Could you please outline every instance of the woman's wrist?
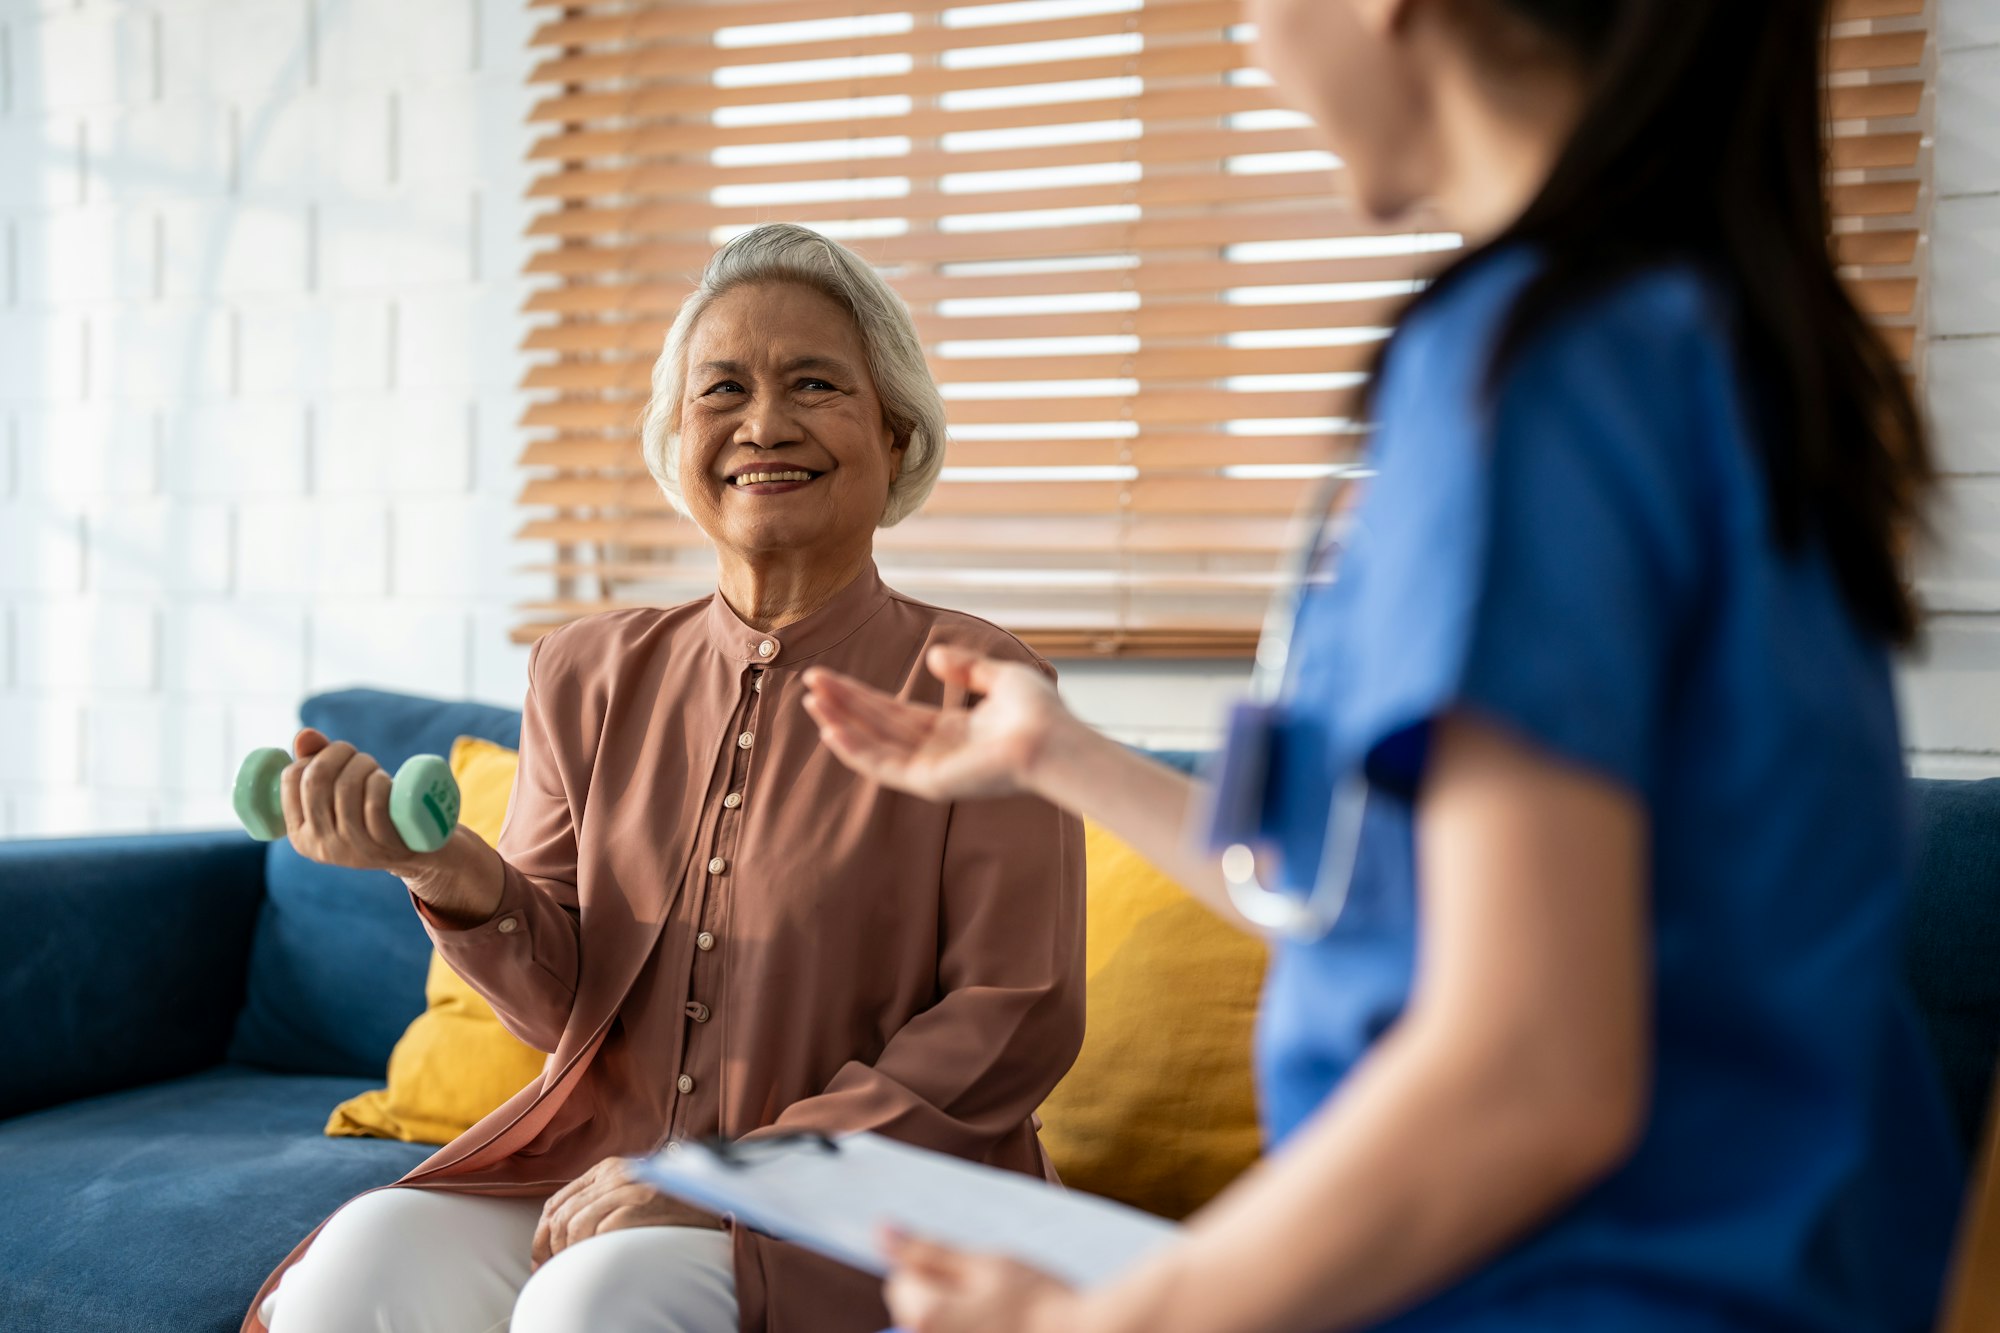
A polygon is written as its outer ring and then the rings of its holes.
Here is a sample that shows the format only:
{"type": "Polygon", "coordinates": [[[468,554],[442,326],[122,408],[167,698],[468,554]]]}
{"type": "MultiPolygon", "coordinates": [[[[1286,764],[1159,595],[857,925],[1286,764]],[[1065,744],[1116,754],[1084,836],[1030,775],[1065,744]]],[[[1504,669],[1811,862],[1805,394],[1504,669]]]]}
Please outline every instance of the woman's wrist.
{"type": "Polygon", "coordinates": [[[1193,1303],[1182,1290],[1189,1276],[1189,1244],[1186,1238],[1119,1280],[1079,1294],[1069,1327],[1094,1333],[1171,1333],[1174,1329],[1187,1327],[1191,1321],[1178,1317],[1193,1303]]]}
{"type": "Polygon", "coordinates": [[[1065,809],[1078,810],[1088,782],[1088,765],[1093,748],[1107,744],[1106,738],[1060,706],[1035,745],[1030,750],[1019,781],[1028,791],[1065,809]]]}
{"type": "Polygon", "coordinates": [[[1095,817],[1107,787],[1120,782],[1120,761],[1132,760],[1132,753],[1066,709],[1058,713],[1031,756],[1021,784],[1037,796],[1067,811],[1095,817]]]}
{"type": "Polygon", "coordinates": [[[432,914],[454,928],[467,929],[487,922],[498,908],[504,886],[504,868],[497,853],[462,824],[443,847],[396,871],[411,893],[421,901],[432,914]]]}

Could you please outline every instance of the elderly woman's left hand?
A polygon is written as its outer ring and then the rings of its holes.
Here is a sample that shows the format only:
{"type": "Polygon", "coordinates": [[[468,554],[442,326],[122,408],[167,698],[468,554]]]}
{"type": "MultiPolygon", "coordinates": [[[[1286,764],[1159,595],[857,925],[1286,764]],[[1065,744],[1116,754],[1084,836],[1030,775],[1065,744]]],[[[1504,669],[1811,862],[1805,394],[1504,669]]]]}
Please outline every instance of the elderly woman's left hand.
{"type": "Polygon", "coordinates": [[[1078,1322],[1080,1298],[1075,1289],[1041,1271],[999,1256],[969,1254],[938,1245],[892,1234],[884,1239],[884,1250],[895,1266],[886,1286],[886,1300],[902,1333],[1087,1333],[1078,1322]]]}
{"type": "Polygon", "coordinates": [[[722,1230],[723,1223],[714,1216],[672,1198],[629,1176],[622,1158],[610,1156],[553,1195],[545,1205],[533,1239],[531,1258],[536,1267],[566,1248],[601,1232],[648,1226],[685,1226],[722,1230]]]}

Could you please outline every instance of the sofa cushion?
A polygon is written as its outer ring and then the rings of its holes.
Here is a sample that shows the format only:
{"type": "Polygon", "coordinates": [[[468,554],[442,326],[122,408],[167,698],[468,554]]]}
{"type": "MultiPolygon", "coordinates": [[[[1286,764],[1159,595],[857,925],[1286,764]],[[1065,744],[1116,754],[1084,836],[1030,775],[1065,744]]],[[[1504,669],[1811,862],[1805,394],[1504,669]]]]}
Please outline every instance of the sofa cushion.
{"type": "MultiPolygon", "coordinates": [[[[228,1053],[232,1061],[276,1070],[381,1078],[394,1043],[422,1008],[430,944],[399,880],[387,874],[325,866],[306,860],[281,839],[267,849],[266,892],[251,951],[245,1002],[228,1053]]],[[[518,746],[520,713],[503,708],[359,689],[316,695],[302,706],[303,722],[374,757],[391,772],[414,753],[448,754],[455,737],[468,734],[509,746],[518,746]]],[[[265,743],[289,745],[290,736],[264,739],[265,743]]]]}
{"type": "Polygon", "coordinates": [[[0,1254],[6,1257],[0,1328],[8,1333],[61,1329],[81,1333],[234,1333],[260,1281],[309,1231],[354,1194],[396,1180],[433,1150],[377,1140],[327,1139],[318,1134],[328,1106],[360,1089],[358,1079],[278,1074],[224,1065],[186,1078],[82,1101],[0,1122],[0,1254]]]}
{"type": "Polygon", "coordinates": [[[1077,1061],[1041,1108],[1043,1142],[1066,1185],[1179,1219],[1198,1209],[1258,1159],[1261,1142],[1252,1072],[1252,1036],[1267,953],[1264,942],[1227,924],[1105,828],[1086,820],[1088,1025],[1077,1061]]]}
{"type": "Polygon", "coordinates": [[[6,1069],[0,1077],[0,1117],[193,1072],[220,1060],[241,1005],[247,955],[263,893],[264,850],[238,830],[158,835],[0,841],[0,1002],[6,1069]]]}
{"type": "Polygon", "coordinates": [[[1912,783],[1916,805],[1918,861],[1908,919],[1906,968],[1941,1066],[1963,1144],[1970,1150],[1977,1142],[1994,1082],[1996,1054],[2000,1054],[2000,778],[1978,781],[1918,780],[1912,783]]]}
{"type": "Polygon", "coordinates": [[[516,709],[367,689],[348,689],[311,696],[301,707],[302,722],[336,739],[350,742],[392,771],[413,754],[428,753],[448,756],[454,739],[465,734],[518,750],[522,714],[516,709]]]}

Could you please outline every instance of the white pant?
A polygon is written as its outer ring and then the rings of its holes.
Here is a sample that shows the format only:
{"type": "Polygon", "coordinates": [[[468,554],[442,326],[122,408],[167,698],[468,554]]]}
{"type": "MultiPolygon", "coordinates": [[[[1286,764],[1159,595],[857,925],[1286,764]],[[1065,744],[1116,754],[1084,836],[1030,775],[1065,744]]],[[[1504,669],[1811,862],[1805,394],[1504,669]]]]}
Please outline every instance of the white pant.
{"type": "Polygon", "coordinates": [[[736,1333],[738,1325],[730,1238],[722,1232],[686,1227],[647,1227],[603,1233],[565,1249],[531,1274],[529,1254],[543,1202],[393,1187],[359,1197],[333,1216],[299,1263],[289,1270],[261,1312],[272,1333],[681,1333],[736,1333]]]}

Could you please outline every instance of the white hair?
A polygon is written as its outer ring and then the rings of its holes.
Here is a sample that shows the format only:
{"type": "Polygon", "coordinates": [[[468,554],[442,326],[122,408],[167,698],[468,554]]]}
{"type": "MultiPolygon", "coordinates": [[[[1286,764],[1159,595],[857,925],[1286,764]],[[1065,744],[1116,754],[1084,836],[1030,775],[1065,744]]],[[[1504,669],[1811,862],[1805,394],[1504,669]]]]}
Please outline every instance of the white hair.
{"type": "Polygon", "coordinates": [[[857,325],[885,420],[897,440],[907,442],[901,468],[891,485],[879,526],[889,527],[920,508],[932,491],[943,463],[947,439],[944,401],[929,371],[911,315],[899,297],[865,260],[844,246],[806,227],[776,222],[754,228],[724,245],[711,257],[696,288],[681,305],[652,373],[651,395],[642,420],[642,448],[647,467],[669,501],[685,516],[689,512],[679,486],[678,468],[688,341],[700,317],[718,296],[749,283],[788,282],[804,285],[829,297],[849,313],[857,325]]]}

